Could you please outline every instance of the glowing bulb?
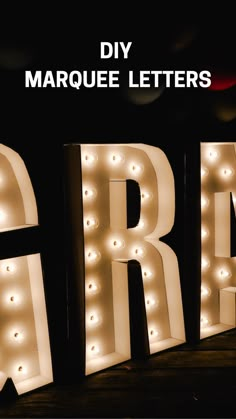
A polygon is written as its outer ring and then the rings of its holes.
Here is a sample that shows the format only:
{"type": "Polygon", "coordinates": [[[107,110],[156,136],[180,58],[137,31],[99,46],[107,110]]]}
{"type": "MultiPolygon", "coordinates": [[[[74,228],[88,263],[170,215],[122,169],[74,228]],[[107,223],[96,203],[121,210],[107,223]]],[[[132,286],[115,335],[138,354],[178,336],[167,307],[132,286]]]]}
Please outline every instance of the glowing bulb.
{"type": "Polygon", "coordinates": [[[220,171],[220,173],[222,177],[228,179],[226,178],[230,178],[233,175],[234,171],[230,168],[222,168],[220,171]]]}
{"type": "Polygon", "coordinates": [[[144,203],[150,200],[152,197],[151,193],[150,193],[146,191],[142,191],[141,194],[141,199],[143,203],[144,203]]]}
{"type": "Polygon", "coordinates": [[[90,249],[92,250],[88,250],[87,255],[87,261],[91,263],[96,262],[98,261],[100,257],[100,253],[96,250],[90,249]]]}
{"type": "Polygon", "coordinates": [[[202,270],[206,270],[210,265],[210,264],[209,260],[205,257],[203,257],[201,263],[202,270]]]}
{"type": "Polygon", "coordinates": [[[207,157],[210,162],[213,162],[217,160],[219,156],[219,154],[216,150],[212,149],[210,150],[208,150],[207,157]]]}
{"type": "Polygon", "coordinates": [[[17,368],[17,372],[23,375],[27,374],[27,368],[25,366],[21,365],[20,364],[17,368]]]}
{"type": "Polygon", "coordinates": [[[231,273],[227,270],[223,268],[220,268],[218,272],[218,275],[220,279],[225,279],[230,277],[231,275],[231,273]]]}
{"type": "Polygon", "coordinates": [[[159,336],[159,333],[156,329],[152,328],[149,330],[149,334],[150,338],[155,338],[159,336]]]}
{"type": "Polygon", "coordinates": [[[98,287],[96,283],[96,281],[95,283],[92,279],[91,281],[88,281],[87,284],[86,289],[87,293],[91,295],[92,294],[96,294],[98,291],[98,287]]]}
{"type": "Polygon", "coordinates": [[[143,170],[143,166],[139,164],[135,163],[131,163],[130,167],[130,171],[133,175],[137,175],[137,176],[141,174],[143,170]]]}
{"type": "Polygon", "coordinates": [[[142,274],[143,278],[147,279],[151,277],[152,276],[152,272],[150,270],[146,269],[145,268],[142,272],[142,274]]]}
{"type": "Polygon", "coordinates": [[[0,212],[0,223],[4,223],[6,220],[7,216],[6,212],[1,209],[0,212]]]}
{"type": "Polygon", "coordinates": [[[205,316],[201,316],[201,322],[200,320],[201,326],[201,328],[205,328],[205,327],[209,326],[209,321],[207,317],[205,316]]]}
{"type": "Polygon", "coordinates": [[[93,166],[97,160],[97,155],[93,153],[84,153],[82,159],[83,163],[87,166],[93,166]]]}
{"type": "Polygon", "coordinates": [[[95,217],[89,217],[84,219],[84,228],[87,230],[92,230],[96,228],[97,228],[98,224],[98,222],[95,217]]]}
{"type": "Polygon", "coordinates": [[[16,305],[20,303],[20,299],[18,295],[11,295],[9,298],[9,302],[12,303],[16,304],[16,305]]]}
{"type": "Polygon", "coordinates": [[[134,255],[134,256],[139,257],[143,257],[145,253],[144,249],[141,247],[136,247],[136,249],[135,247],[133,251],[134,255]]]}
{"type": "Polygon", "coordinates": [[[22,342],[24,337],[22,332],[14,332],[13,335],[14,340],[19,343],[20,343],[22,342]]]}
{"type": "Polygon", "coordinates": [[[201,295],[202,297],[206,297],[210,296],[211,292],[209,288],[203,285],[201,285],[201,295]]]}
{"type": "Polygon", "coordinates": [[[155,307],[156,305],[157,307],[157,301],[152,297],[150,296],[146,298],[146,307],[147,309],[151,309],[155,307]]]}
{"type": "Polygon", "coordinates": [[[207,229],[203,227],[201,230],[201,236],[202,240],[204,240],[208,237],[209,233],[207,229]]]}
{"type": "Polygon", "coordinates": [[[16,267],[15,263],[8,261],[4,261],[6,262],[2,263],[1,268],[2,273],[8,275],[12,274],[16,271],[16,267]]]}
{"type": "Polygon", "coordinates": [[[207,176],[209,172],[207,168],[203,167],[201,167],[201,177],[202,179],[206,177],[207,176]]]}
{"type": "Polygon", "coordinates": [[[90,351],[92,355],[97,355],[100,351],[99,352],[99,347],[97,345],[93,345],[90,347],[90,351]]]}
{"type": "Polygon", "coordinates": [[[113,249],[119,249],[123,247],[124,245],[124,241],[118,239],[114,239],[113,241],[112,239],[112,245],[113,249]]]}
{"type": "Polygon", "coordinates": [[[208,198],[204,196],[201,196],[201,208],[204,209],[208,206],[209,202],[208,198]]]}
{"type": "Polygon", "coordinates": [[[124,156],[120,153],[112,153],[110,157],[110,160],[113,165],[118,165],[124,162],[124,156]]]}
{"type": "Polygon", "coordinates": [[[88,322],[90,326],[94,326],[98,324],[100,320],[98,315],[96,313],[93,313],[89,314],[88,318],[88,322]]]}
{"type": "Polygon", "coordinates": [[[92,199],[96,196],[96,191],[94,189],[86,187],[84,187],[83,190],[83,196],[85,200],[89,200],[92,199]]]}

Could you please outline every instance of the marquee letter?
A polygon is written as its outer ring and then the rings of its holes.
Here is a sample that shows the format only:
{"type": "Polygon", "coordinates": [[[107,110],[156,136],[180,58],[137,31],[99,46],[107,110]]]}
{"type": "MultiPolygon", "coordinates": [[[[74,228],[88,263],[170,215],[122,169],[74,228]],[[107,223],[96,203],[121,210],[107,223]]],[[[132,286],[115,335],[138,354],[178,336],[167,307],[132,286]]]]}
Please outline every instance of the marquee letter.
{"type": "Polygon", "coordinates": [[[236,156],[235,151],[236,143],[201,143],[201,203],[202,225],[201,235],[202,239],[202,274],[201,297],[201,338],[213,335],[235,327],[236,325],[235,303],[236,299],[236,260],[235,255],[231,255],[231,238],[230,229],[231,221],[234,220],[235,214],[231,215],[231,206],[235,206],[236,190],[236,156]]]}
{"type": "MultiPolygon", "coordinates": [[[[77,224],[79,213],[76,209],[72,223],[72,231],[74,225],[75,247],[80,242],[83,249],[84,269],[78,269],[76,281],[85,281],[86,368],[84,373],[88,374],[130,359],[130,339],[127,264],[129,260],[135,259],[141,264],[146,310],[148,338],[151,354],[185,342],[185,335],[178,265],[176,256],[172,249],[159,240],[171,230],[174,220],[175,204],[173,172],[165,155],[159,148],[141,144],[116,144],[84,145],[66,145],[70,163],[69,185],[75,183],[72,194],[78,193],[78,169],[79,149],[81,150],[82,186],[83,237],[78,237],[79,231],[77,224]],[[127,228],[126,212],[127,208],[126,195],[126,183],[128,179],[136,180],[140,189],[140,220],[134,228],[127,228]]],[[[72,205],[79,199],[74,197],[72,205]]]]}
{"type": "MultiPolygon", "coordinates": [[[[19,395],[39,387],[52,381],[52,370],[47,321],[40,254],[26,254],[15,257],[19,250],[14,248],[14,241],[11,245],[11,252],[14,257],[0,258],[0,390],[4,391],[4,385],[8,377],[12,379],[19,395]]],[[[28,173],[22,160],[18,154],[4,145],[0,145],[0,231],[7,235],[9,230],[17,230],[38,224],[37,208],[34,194],[28,173]]],[[[0,249],[2,255],[4,249],[0,249]]]]}

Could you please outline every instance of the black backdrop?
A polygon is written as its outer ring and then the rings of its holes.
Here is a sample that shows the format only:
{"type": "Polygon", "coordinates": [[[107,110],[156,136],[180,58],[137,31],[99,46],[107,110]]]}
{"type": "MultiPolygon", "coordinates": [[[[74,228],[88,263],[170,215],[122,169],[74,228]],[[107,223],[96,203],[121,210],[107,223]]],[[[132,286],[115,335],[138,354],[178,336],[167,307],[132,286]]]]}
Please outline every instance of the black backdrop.
{"type": "Polygon", "coordinates": [[[236,86],[223,90],[165,88],[156,99],[147,98],[147,93],[129,91],[125,75],[129,69],[139,70],[150,69],[210,70],[214,74],[220,72],[226,79],[230,73],[236,75],[236,66],[234,56],[236,36],[234,26],[213,21],[169,23],[159,18],[157,25],[146,27],[144,31],[130,31],[128,35],[111,36],[109,31],[101,36],[90,27],[83,27],[67,22],[67,26],[57,23],[57,30],[42,26],[40,36],[36,36],[33,23],[23,36],[20,28],[11,39],[2,38],[0,46],[0,97],[1,103],[0,136],[2,143],[15,149],[24,159],[32,181],[38,205],[41,241],[41,247],[55,378],[64,381],[65,362],[67,351],[67,283],[65,253],[65,232],[68,222],[65,218],[63,187],[63,144],[72,142],[91,143],[141,142],[160,147],[166,153],[174,173],[176,185],[176,216],[174,228],[164,240],[175,250],[179,260],[182,284],[184,288],[184,306],[189,340],[196,338],[198,326],[196,320],[199,308],[198,277],[200,256],[199,251],[200,236],[199,227],[199,190],[198,155],[200,141],[236,141],[236,86]],[[81,89],[25,88],[24,83],[25,70],[86,70],[91,69],[121,70],[122,86],[118,89],[81,89]],[[99,41],[133,41],[128,60],[99,60],[99,41]]]}

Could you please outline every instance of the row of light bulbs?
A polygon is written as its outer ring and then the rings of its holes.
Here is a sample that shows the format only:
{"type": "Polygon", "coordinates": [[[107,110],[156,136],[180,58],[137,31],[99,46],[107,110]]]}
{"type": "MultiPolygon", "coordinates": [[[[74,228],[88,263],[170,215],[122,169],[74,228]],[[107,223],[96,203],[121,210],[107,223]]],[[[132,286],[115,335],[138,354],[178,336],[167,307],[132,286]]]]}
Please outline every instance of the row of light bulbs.
{"type": "MultiPolygon", "coordinates": [[[[231,271],[230,270],[225,268],[226,267],[221,267],[216,270],[216,275],[218,279],[223,280],[224,280],[231,277],[232,275],[231,271]]],[[[203,256],[201,261],[202,271],[206,271],[210,266],[210,261],[207,257],[203,256]]]]}
{"type": "MultiPolygon", "coordinates": [[[[203,158],[207,162],[207,166],[202,165],[201,170],[201,179],[203,183],[207,179],[210,172],[210,167],[214,166],[215,162],[217,165],[221,155],[219,148],[207,147],[204,151],[203,158]]],[[[230,181],[235,173],[233,168],[228,165],[223,165],[217,169],[217,173],[220,179],[226,181],[230,181]]],[[[220,268],[215,269],[215,276],[220,280],[224,280],[231,277],[232,275],[231,271],[227,268],[223,267],[218,267],[220,268]]],[[[202,193],[201,198],[201,206],[202,212],[205,212],[208,207],[209,207],[210,201],[206,193],[202,193]]],[[[211,323],[208,316],[204,313],[202,313],[200,322],[201,330],[211,326],[211,323]]],[[[201,268],[203,273],[209,269],[211,264],[209,259],[203,254],[201,262],[201,268]]],[[[211,295],[211,289],[203,284],[202,283],[201,290],[201,296],[203,300],[211,295]]],[[[202,242],[209,239],[209,231],[205,225],[202,225],[201,234],[202,242]]],[[[233,202],[235,199],[233,195],[233,202]]]]}
{"type": "MultiPolygon", "coordinates": [[[[208,198],[206,195],[202,195],[201,198],[201,208],[204,212],[209,205],[210,200],[208,198]]],[[[233,194],[232,198],[234,203],[236,203],[236,198],[233,194]]]]}
{"type": "MultiPolygon", "coordinates": [[[[218,171],[219,176],[220,176],[224,179],[226,179],[232,177],[234,174],[234,170],[230,167],[221,167],[218,171]]],[[[209,170],[205,167],[201,167],[201,176],[202,180],[209,174],[209,170]]]]}
{"type": "MultiPolygon", "coordinates": [[[[96,249],[87,249],[85,256],[87,264],[92,264],[97,262],[100,260],[101,256],[100,252],[96,249]]],[[[102,321],[102,317],[95,312],[90,312],[87,316],[87,323],[89,327],[93,328],[101,325],[102,321]]],[[[95,295],[101,290],[96,280],[92,279],[92,280],[87,281],[86,288],[86,295],[87,297],[95,295]]],[[[92,215],[84,218],[84,225],[85,233],[98,227],[98,222],[97,218],[92,215]]],[[[157,308],[159,304],[158,299],[149,294],[145,299],[146,309],[149,311],[157,308]]],[[[101,351],[101,346],[97,343],[93,343],[87,348],[88,354],[88,359],[93,358],[99,355],[101,351]]],[[[123,248],[125,245],[124,241],[119,238],[114,238],[110,240],[110,248],[114,250],[123,248]]],[[[151,341],[155,340],[159,335],[159,330],[155,327],[149,327],[148,334],[151,341]]],[[[133,248],[133,257],[140,257],[144,256],[145,252],[145,248],[137,246],[133,248]]],[[[144,268],[142,271],[142,275],[144,280],[149,280],[154,275],[150,269],[144,268]]],[[[147,192],[141,192],[141,200],[147,200],[152,196],[147,192]]],[[[144,221],[141,219],[138,227],[142,228],[144,225],[144,221]]],[[[85,197],[89,196],[92,194],[86,193],[85,197]]]]}
{"type": "MultiPolygon", "coordinates": [[[[83,190],[83,200],[85,204],[88,201],[92,200],[97,196],[97,192],[95,188],[91,185],[84,185],[83,190]]],[[[153,196],[151,192],[149,191],[143,190],[145,191],[141,191],[140,196],[140,198],[142,202],[142,204],[144,204],[152,199],[153,196]]]]}
{"type": "MultiPolygon", "coordinates": [[[[94,248],[91,248],[86,251],[85,258],[86,256],[86,262],[89,264],[93,264],[98,262],[101,258],[101,254],[98,250],[94,248]]],[[[134,257],[141,257],[141,258],[145,255],[146,251],[144,247],[138,246],[134,246],[130,254],[134,257]]],[[[125,245],[124,241],[123,241],[119,239],[113,239],[112,242],[111,246],[111,250],[118,250],[124,247],[125,245]]]]}
{"type": "MultiPolygon", "coordinates": [[[[99,327],[102,322],[102,317],[95,310],[87,314],[87,326],[90,328],[99,327]]],[[[97,282],[93,279],[87,282],[86,287],[86,293],[87,297],[95,295],[99,293],[100,288],[97,282]]],[[[150,295],[146,296],[145,300],[145,304],[147,311],[151,311],[159,307],[159,302],[157,298],[150,294],[150,295]]],[[[92,357],[96,356],[100,354],[100,348],[98,344],[92,344],[89,348],[89,355],[92,357]]],[[[148,332],[150,340],[151,341],[159,336],[159,332],[156,327],[150,327],[148,332]]],[[[152,276],[152,272],[145,269],[143,272],[143,276],[148,278],[152,276]]]]}
{"type": "MultiPolygon", "coordinates": [[[[99,293],[100,289],[98,282],[96,279],[92,278],[92,279],[86,281],[86,296],[89,297],[99,293]]],[[[152,278],[153,276],[153,272],[150,270],[146,268],[145,267],[142,271],[142,276],[144,280],[148,280],[152,278]]]]}
{"type": "MultiPolygon", "coordinates": [[[[14,278],[14,275],[17,271],[17,267],[16,263],[9,261],[1,261],[0,272],[0,277],[6,276],[10,278],[10,277],[14,278]]],[[[13,329],[12,327],[8,336],[10,342],[14,344],[20,344],[24,343],[25,339],[25,333],[18,328],[14,327],[13,329]]],[[[5,300],[9,307],[15,308],[20,306],[22,302],[22,297],[19,293],[11,292],[7,292],[5,300]]],[[[15,367],[15,374],[26,375],[28,370],[25,365],[18,363],[15,367]]]]}
{"type": "MultiPolygon", "coordinates": [[[[91,343],[87,349],[88,351],[88,356],[89,358],[93,358],[97,356],[101,353],[101,345],[93,343],[92,344],[91,343]]],[[[155,340],[160,337],[160,333],[158,329],[154,327],[150,327],[148,331],[148,335],[150,340],[151,341],[155,340]]]]}
{"type": "MultiPolygon", "coordinates": [[[[92,215],[90,216],[85,216],[84,219],[84,227],[85,231],[91,231],[95,229],[99,226],[99,223],[96,217],[92,215]]],[[[116,239],[112,241],[112,246],[113,244],[114,248],[118,248],[125,247],[121,244],[123,243],[124,244],[125,243],[117,239],[116,239]]],[[[146,220],[142,219],[140,219],[139,222],[135,228],[138,229],[143,229],[147,224],[146,220]]]]}
{"type": "MultiPolygon", "coordinates": [[[[95,166],[98,160],[98,158],[97,154],[89,152],[86,152],[82,153],[82,163],[84,168],[89,167],[87,168],[91,168],[95,166]]],[[[107,161],[110,165],[114,167],[119,166],[125,163],[125,156],[121,153],[115,152],[117,153],[108,153],[107,157],[107,161]]],[[[142,164],[140,163],[134,162],[130,162],[129,165],[129,169],[131,174],[135,175],[139,175],[143,172],[144,168],[142,164]]]]}
{"type": "Polygon", "coordinates": [[[216,161],[220,158],[221,154],[218,148],[216,151],[216,148],[207,148],[207,149],[204,154],[206,160],[210,163],[218,162],[216,161]]]}
{"type": "MultiPolygon", "coordinates": [[[[208,197],[206,195],[202,194],[201,197],[201,207],[202,211],[204,211],[208,208],[210,201],[208,197]]],[[[236,203],[236,198],[234,194],[233,193],[232,198],[234,203],[236,203]]]]}

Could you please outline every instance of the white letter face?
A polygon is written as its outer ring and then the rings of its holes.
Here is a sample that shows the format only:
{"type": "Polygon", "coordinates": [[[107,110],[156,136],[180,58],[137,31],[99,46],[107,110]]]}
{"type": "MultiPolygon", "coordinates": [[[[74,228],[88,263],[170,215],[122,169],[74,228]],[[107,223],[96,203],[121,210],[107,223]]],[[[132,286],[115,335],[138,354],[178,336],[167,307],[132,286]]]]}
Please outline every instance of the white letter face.
{"type": "Polygon", "coordinates": [[[112,57],[113,51],[113,47],[111,43],[109,42],[101,42],[100,47],[100,55],[101,59],[107,59],[112,57]]]}
{"type": "MultiPolygon", "coordinates": [[[[27,255],[0,260],[0,391],[4,387],[7,377],[13,379],[18,395],[52,382],[52,370],[47,321],[40,254],[27,255]]],[[[24,227],[30,224],[38,225],[36,202],[31,183],[25,166],[19,155],[7,147],[0,145],[0,188],[1,192],[0,209],[0,233],[24,227]]]]}
{"type": "Polygon", "coordinates": [[[213,335],[232,328],[236,326],[235,306],[236,292],[236,258],[231,256],[231,236],[230,232],[231,212],[231,205],[235,207],[236,189],[236,158],[235,149],[236,143],[201,143],[201,213],[202,267],[201,304],[201,338],[213,335]]]}
{"type": "Polygon", "coordinates": [[[141,263],[146,309],[149,346],[151,354],[184,342],[185,336],[181,294],[177,259],[173,250],[163,243],[159,239],[170,231],[174,221],[175,203],[173,174],[165,154],[158,148],[140,144],[102,145],[81,145],[83,196],[85,276],[86,302],[86,375],[126,360],[130,358],[130,342],[127,261],[134,259],[141,263]],[[134,227],[127,229],[126,208],[126,179],[133,179],[139,184],[141,204],[139,223],[134,227]]]}

